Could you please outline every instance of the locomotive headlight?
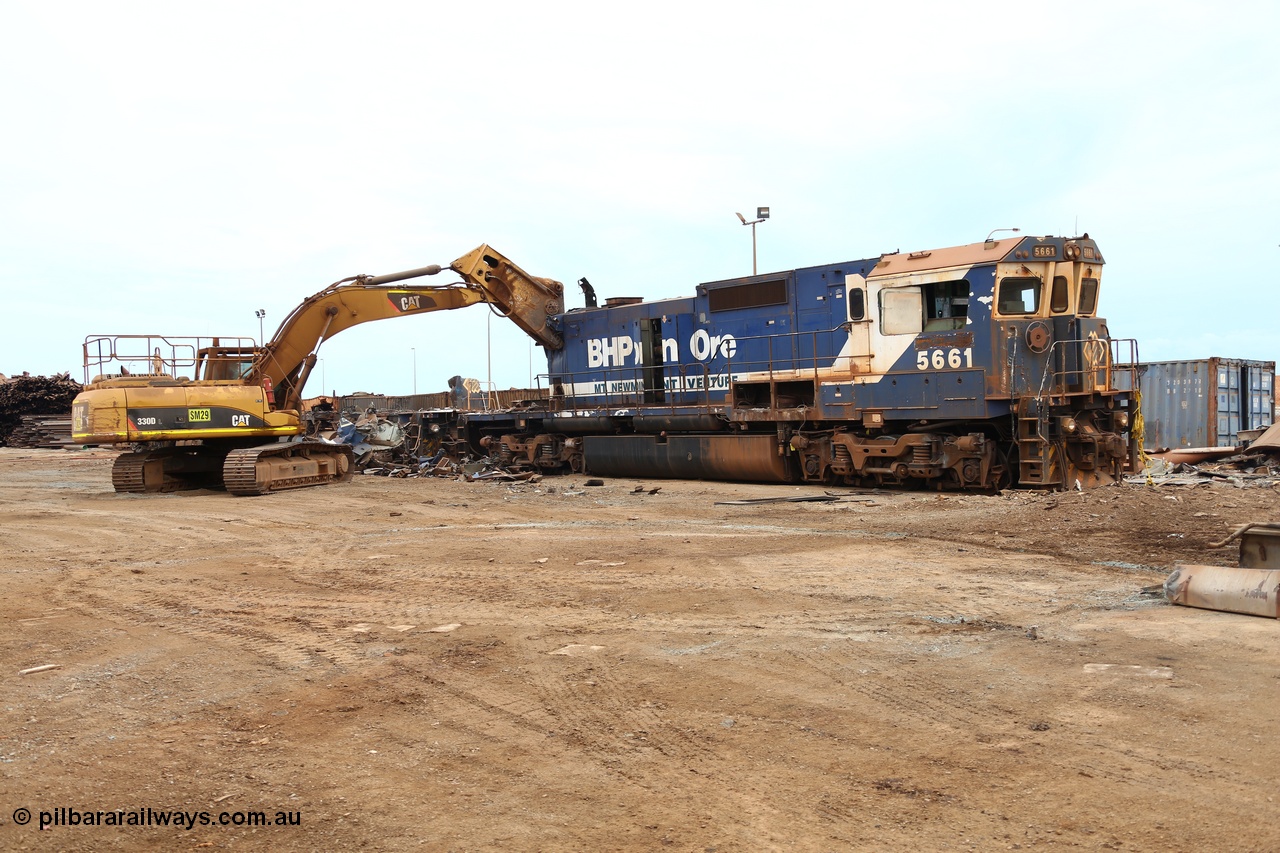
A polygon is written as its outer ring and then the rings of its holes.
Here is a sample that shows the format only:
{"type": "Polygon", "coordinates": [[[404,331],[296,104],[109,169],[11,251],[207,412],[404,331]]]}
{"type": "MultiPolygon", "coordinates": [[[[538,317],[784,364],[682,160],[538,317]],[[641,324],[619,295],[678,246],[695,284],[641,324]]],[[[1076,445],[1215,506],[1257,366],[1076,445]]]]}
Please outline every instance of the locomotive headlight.
{"type": "Polygon", "coordinates": [[[1115,414],[1114,419],[1114,423],[1121,428],[1125,428],[1129,426],[1130,419],[1128,411],[1120,411],[1115,414]]]}
{"type": "Polygon", "coordinates": [[[1063,431],[1069,434],[1075,433],[1077,429],[1077,422],[1073,417],[1067,416],[1060,417],[1060,425],[1063,431]]]}

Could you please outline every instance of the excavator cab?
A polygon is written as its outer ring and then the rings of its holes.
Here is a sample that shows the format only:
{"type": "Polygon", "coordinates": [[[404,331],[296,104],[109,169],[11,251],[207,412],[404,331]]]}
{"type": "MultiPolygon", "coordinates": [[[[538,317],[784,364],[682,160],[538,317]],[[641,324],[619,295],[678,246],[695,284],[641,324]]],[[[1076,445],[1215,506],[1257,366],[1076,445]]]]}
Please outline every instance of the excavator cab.
{"type": "Polygon", "coordinates": [[[213,346],[201,348],[197,351],[195,369],[196,376],[201,380],[216,381],[242,381],[251,374],[254,363],[262,350],[257,347],[228,347],[220,346],[215,338],[213,346]]]}

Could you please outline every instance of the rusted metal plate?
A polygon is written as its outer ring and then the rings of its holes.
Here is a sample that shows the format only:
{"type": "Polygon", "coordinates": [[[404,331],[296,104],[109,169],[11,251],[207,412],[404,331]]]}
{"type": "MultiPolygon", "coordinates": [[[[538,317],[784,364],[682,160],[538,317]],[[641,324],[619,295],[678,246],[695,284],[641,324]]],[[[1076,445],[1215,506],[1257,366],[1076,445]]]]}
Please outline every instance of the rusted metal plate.
{"type": "Polygon", "coordinates": [[[1181,448],[1150,454],[1152,458],[1162,459],[1171,465],[1180,463],[1193,464],[1206,461],[1223,458],[1233,455],[1237,452],[1237,448],[1233,446],[1226,447],[1209,447],[1181,448]]]}
{"type": "Polygon", "coordinates": [[[1259,449],[1280,450],[1280,424],[1273,424],[1249,445],[1249,449],[1259,449]]]}
{"type": "Polygon", "coordinates": [[[959,348],[972,347],[974,343],[974,333],[957,331],[926,334],[922,334],[917,337],[914,344],[915,350],[925,350],[933,348],[954,347],[959,348]]]}

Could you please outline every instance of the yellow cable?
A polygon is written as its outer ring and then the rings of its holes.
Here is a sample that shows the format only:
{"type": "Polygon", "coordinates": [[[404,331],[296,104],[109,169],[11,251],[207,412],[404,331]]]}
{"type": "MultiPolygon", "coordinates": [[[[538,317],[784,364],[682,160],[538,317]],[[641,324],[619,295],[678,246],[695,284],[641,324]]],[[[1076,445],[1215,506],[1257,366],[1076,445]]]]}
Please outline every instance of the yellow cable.
{"type": "Polygon", "coordinates": [[[1154,487],[1154,480],[1151,472],[1150,459],[1145,449],[1145,423],[1142,411],[1141,402],[1142,401],[1140,386],[1134,388],[1134,398],[1135,410],[1131,432],[1131,441],[1137,441],[1140,462],[1146,475],[1146,484],[1154,487]]]}

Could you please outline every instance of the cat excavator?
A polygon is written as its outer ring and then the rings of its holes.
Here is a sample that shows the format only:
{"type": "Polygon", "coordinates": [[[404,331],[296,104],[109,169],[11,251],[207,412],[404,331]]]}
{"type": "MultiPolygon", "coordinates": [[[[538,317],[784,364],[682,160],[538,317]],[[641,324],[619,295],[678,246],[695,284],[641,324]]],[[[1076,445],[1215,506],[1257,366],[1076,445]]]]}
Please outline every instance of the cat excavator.
{"type": "Polygon", "coordinates": [[[439,264],[379,276],[359,275],[340,280],[297,305],[264,346],[242,338],[180,338],[157,335],[89,336],[84,343],[85,389],[73,400],[72,433],[75,442],[97,445],[135,445],[116,459],[111,476],[116,492],[150,493],[223,486],[234,495],[260,495],[275,491],[349,480],[354,470],[351,447],[306,438],[301,413],[302,391],[317,361],[320,344],[342,331],[365,322],[466,307],[480,302],[513,321],[543,347],[560,350],[564,341],[552,325],[552,317],[563,312],[563,284],[531,275],[485,244],[446,267],[462,279],[442,286],[405,282],[442,272],[439,264]]]}

